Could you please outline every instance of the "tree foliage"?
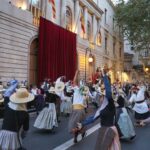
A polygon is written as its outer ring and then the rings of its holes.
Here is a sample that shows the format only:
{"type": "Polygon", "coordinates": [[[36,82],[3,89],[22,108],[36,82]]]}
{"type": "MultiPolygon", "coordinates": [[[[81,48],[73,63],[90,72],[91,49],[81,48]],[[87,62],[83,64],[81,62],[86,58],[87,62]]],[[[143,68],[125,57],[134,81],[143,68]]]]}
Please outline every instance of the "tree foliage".
{"type": "Polygon", "coordinates": [[[116,7],[116,19],[117,23],[122,29],[125,36],[133,46],[135,50],[149,50],[150,52],[150,0],[130,0],[126,3],[122,0],[120,0],[120,1],[116,7]]]}

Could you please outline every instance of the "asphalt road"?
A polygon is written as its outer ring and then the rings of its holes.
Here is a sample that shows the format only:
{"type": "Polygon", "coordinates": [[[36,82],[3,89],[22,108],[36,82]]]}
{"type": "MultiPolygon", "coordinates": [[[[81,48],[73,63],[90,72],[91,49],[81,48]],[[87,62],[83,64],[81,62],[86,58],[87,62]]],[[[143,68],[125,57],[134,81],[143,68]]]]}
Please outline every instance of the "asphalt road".
{"type": "MultiPolygon", "coordinates": [[[[61,117],[61,122],[59,123],[59,127],[55,129],[55,133],[52,133],[48,131],[39,130],[33,127],[34,122],[36,117],[36,114],[32,114],[30,118],[30,129],[28,133],[26,138],[23,140],[23,144],[26,149],[29,150],[52,150],[60,145],[61,145],[72,138],[72,134],[71,136],[68,132],[68,118],[64,117],[61,117]]],[[[137,135],[135,140],[131,142],[121,142],[122,148],[122,150],[150,150],[150,125],[148,125],[146,126],[141,128],[141,127],[136,128],[136,131],[137,135]]],[[[74,145],[69,148],[68,150],[94,150],[95,144],[97,137],[97,130],[85,138],[81,141],[74,145]]],[[[88,127],[90,128],[99,123],[99,119],[96,123],[91,126],[88,127]]],[[[60,150],[64,150],[66,149],[62,149],[60,150]]],[[[88,114],[89,115],[91,112],[88,114]]]]}

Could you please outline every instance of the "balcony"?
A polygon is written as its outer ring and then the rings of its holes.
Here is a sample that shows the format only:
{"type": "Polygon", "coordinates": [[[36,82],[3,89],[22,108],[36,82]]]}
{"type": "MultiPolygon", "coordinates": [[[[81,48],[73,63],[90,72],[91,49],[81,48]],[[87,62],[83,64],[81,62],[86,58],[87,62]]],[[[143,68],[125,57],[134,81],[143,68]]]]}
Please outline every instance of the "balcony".
{"type": "Polygon", "coordinates": [[[143,51],[139,53],[139,59],[144,60],[142,59],[150,60],[150,53],[147,49],[146,51],[143,51]]]}
{"type": "Polygon", "coordinates": [[[39,25],[41,15],[42,17],[43,15],[43,14],[40,8],[39,8],[35,6],[30,4],[29,10],[32,14],[33,16],[33,25],[34,25],[38,27],[39,25]]]}

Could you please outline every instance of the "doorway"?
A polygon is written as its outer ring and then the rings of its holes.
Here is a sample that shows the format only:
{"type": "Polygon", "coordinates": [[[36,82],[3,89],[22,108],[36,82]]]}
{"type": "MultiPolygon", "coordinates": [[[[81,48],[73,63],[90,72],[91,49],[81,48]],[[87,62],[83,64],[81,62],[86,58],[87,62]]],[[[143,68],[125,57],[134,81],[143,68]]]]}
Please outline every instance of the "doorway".
{"type": "Polygon", "coordinates": [[[37,72],[38,60],[37,62],[38,56],[38,39],[37,38],[35,39],[31,42],[30,49],[30,61],[29,76],[29,84],[33,84],[37,85],[37,72]]]}

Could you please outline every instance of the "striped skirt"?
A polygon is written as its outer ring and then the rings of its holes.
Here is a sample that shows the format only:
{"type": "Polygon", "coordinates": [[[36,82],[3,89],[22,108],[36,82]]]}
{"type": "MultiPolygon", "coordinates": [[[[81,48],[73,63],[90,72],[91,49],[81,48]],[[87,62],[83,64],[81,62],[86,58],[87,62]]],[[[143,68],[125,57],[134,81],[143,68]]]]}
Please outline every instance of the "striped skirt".
{"type": "Polygon", "coordinates": [[[72,102],[70,101],[62,101],[60,108],[61,112],[67,114],[68,113],[69,115],[72,111],[72,102]]]}
{"type": "Polygon", "coordinates": [[[76,109],[75,111],[74,109],[69,119],[69,123],[68,126],[70,134],[72,131],[72,128],[73,130],[76,126],[77,128],[77,123],[78,123],[82,122],[85,118],[86,117],[85,112],[85,110],[83,109],[79,110],[81,109],[76,109]]]}
{"type": "Polygon", "coordinates": [[[36,119],[34,124],[34,128],[35,127],[39,129],[48,129],[50,130],[54,128],[52,127],[58,127],[58,125],[56,113],[55,105],[54,103],[50,103],[48,108],[44,108],[40,113],[36,119]]]}
{"type": "MultiPolygon", "coordinates": [[[[15,132],[5,130],[1,130],[0,133],[0,150],[18,150],[16,149],[20,148],[20,143],[19,142],[17,133],[15,132]]],[[[21,142],[21,137],[20,140],[21,142]]]]}

